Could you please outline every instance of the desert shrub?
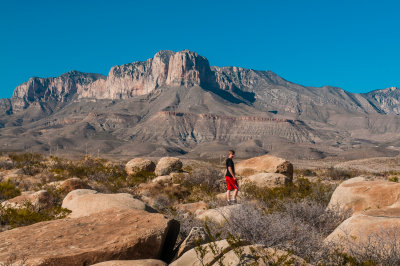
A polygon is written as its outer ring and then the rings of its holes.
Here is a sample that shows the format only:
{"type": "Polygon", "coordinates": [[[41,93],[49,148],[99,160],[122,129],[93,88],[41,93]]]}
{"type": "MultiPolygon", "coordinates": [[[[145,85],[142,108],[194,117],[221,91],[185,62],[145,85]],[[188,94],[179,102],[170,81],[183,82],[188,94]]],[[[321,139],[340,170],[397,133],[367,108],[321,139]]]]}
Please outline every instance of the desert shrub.
{"type": "Polygon", "coordinates": [[[241,186],[241,192],[246,198],[259,200],[264,203],[266,207],[269,211],[273,211],[281,209],[283,205],[289,202],[297,202],[304,199],[313,200],[313,201],[323,203],[326,207],[329,202],[330,198],[336,187],[336,185],[330,184],[325,184],[319,181],[315,182],[312,182],[304,178],[300,178],[294,183],[288,184],[284,186],[274,187],[260,187],[252,183],[247,183],[241,186]]]}
{"type": "Polygon", "coordinates": [[[171,206],[171,201],[168,196],[161,194],[156,196],[155,196],[153,205],[152,206],[159,211],[164,212],[165,212],[167,208],[171,206]]]}
{"type": "Polygon", "coordinates": [[[185,187],[190,193],[184,198],[184,202],[195,202],[197,201],[211,199],[215,197],[215,195],[221,191],[221,187],[223,186],[224,182],[219,171],[215,169],[211,168],[205,168],[196,168],[190,173],[188,177],[182,175],[180,179],[174,181],[185,187]]]}
{"type": "Polygon", "coordinates": [[[16,185],[9,180],[8,180],[4,182],[0,182],[0,200],[5,200],[13,198],[17,196],[21,195],[21,191],[16,187],[16,185]]]}
{"type": "Polygon", "coordinates": [[[44,168],[46,168],[45,164],[43,162],[45,158],[43,155],[36,153],[25,153],[21,154],[11,153],[10,155],[9,153],[9,157],[13,162],[15,166],[16,167],[22,169],[23,173],[27,175],[34,175],[41,172],[44,168]]]}
{"type": "MultiPolygon", "coordinates": [[[[129,175],[127,178],[129,187],[130,186],[136,186],[142,183],[145,183],[155,178],[157,176],[153,173],[155,172],[143,171],[141,171],[133,175],[129,175]]],[[[123,170],[122,168],[121,171],[123,170]]]]}
{"type": "Polygon", "coordinates": [[[333,211],[326,211],[324,204],[319,204],[315,202],[307,200],[296,202],[286,203],[280,211],[270,213],[263,211],[267,206],[245,203],[232,214],[223,228],[208,221],[205,226],[210,235],[215,235],[214,240],[225,239],[244,239],[248,241],[252,244],[260,244],[269,247],[287,251],[305,259],[309,262],[314,263],[325,259],[326,254],[323,241],[342,221],[348,217],[348,214],[339,210],[333,211]]]}
{"type": "Polygon", "coordinates": [[[314,171],[310,169],[295,169],[294,172],[295,175],[298,176],[317,176],[317,173],[314,171]]]}
{"type": "Polygon", "coordinates": [[[388,181],[395,182],[399,182],[399,180],[397,176],[390,176],[388,179],[388,181]]]}
{"type": "Polygon", "coordinates": [[[14,168],[14,163],[11,161],[5,160],[1,160],[0,163],[0,169],[9,170],[14,168]]]}
{"type": "Polygon", "coordinates": [[[333,180],[343,180],[352,178],[361,175],[359,174],[363,174],[360,171],[354,170],[339,169],[337,168],[331,167],[327,169],[327,173],[326,173],[329,178],[333,180]]]}
{"type": "Polygon", "coordinates": [[[3,226],[9,225],[12,228],[33,224],[38,222],[51,220],[63,218],[72,211],[57,206],[45,209],[39,210],[40,211],[35,210],[34,206],[27,201],[22,208],[16,208],[6,207],[0,206],[0,224],[3,226]]]}
{"type": "MultiPolygon", "coordinates": [[[[56,157],[52,157],[52,164],[50,168],[50,171],[58,175],[60,177],[57,179],[66,179],[72,177],[76,177],[101,184],[104,191],[101,192],[116,192],[123,187],[128,185],[127,182],[127,174],[125,170],[123,165],[117,165],[106,163],[106,161],[98,158],[95,159],[87,156],[83,160],[79,161],[75,161],[63,160],[56,157]]],[[[139,177],[135,177],[139,179],[139,177]]]]}

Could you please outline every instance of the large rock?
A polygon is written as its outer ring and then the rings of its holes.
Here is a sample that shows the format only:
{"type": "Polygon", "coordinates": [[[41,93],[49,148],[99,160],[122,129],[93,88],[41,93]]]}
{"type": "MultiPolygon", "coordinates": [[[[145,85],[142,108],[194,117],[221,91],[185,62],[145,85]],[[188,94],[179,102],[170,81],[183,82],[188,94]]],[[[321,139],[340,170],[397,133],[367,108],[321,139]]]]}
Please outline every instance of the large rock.
{"type": "Polygon", "coordinates": [[[41,191],[33,192],[28,192],[16,197],[3,202],[2,203],[1,205],[5,207],[17,208],[21,208],[24,207],[25,203],[27,203],[31,204],[34,208],[34,210],[39,211],[39,210],[48,208],[52,206],[53,206],[49,192],[45,190],[39,190],[41,191]]]}
{"type": "Polygon", "coordinates": [[[347,210],[353,213],[361,212],[361,211],[369,209],[376,209],[389,206],[396,202],[400,197],[400,185],[399,183],[384,181],[383,180],[369,181],[362,177],[357,177],[348,180],[340,184],[335,190],[328,205],[328,208],[333,209],[337,207],[347,210]]]}
{"type": "Polygon", "coordinates": [[[244,178],[239,181],[239,185],[242,185],[250,182],[255,184],[256,186],[261,187],[275,187],[284,185],[291,181],[288,177],[282,174],[274,173],[260,173],[253,175],[244,178]]]}
{"type": "Polygon", "coordinates": [[[238,246],[234,250],[230,244],[225,240],[221,240],[213,243],[214,249],[214,253],[211,249],[209,244],[205,244],[201,245],[202,249],[206,252],[203,258],[196,251],[194,248],[184,253],[181,257],[170,264],[172,266],[189,266],[212,265],[221,265],[220,262],[224,265],[238,266],[241,265],[308,265],[304,260],[296,256],[288,254],[288,252],[265,247],[261,245],[250,245],[246,241],[238,242],[238,246]],[[240,261],[236,252],[241,250],[242,260],[240,261]]]}
{"type": "Polygon", "coordinates": [[[106,210],[111,209],[120,209],[141,210],[145,210],[151,212],[155,211],[141,201],[135,198],[131,195],[126,193],[112,194],[106,194],[98,193],[93,190],[74,190],[67,195],[63,200],[62,207],[70,210],[73,212],[68,216],[71,218],[76,218],[86,216],[106,210]]]}
{"type": "Polygon", "coordinates": [[[145,259],[143,260],[116,260],[103,262],[94,264],[96,266],[165,266],[168,264],[160,260],[152,259],[145,259]]]}
{"type": "Polygon", "coordinates": [[[154,172],[156,165],[155,167],[155,163],[148,159],[142,158],[135,158],[131,160],[126,164],[125,169],[128,174],[133,175],[137,174],[141,172],[154,172]]]}
{"type": "Polygon", "coordinates": [[[358,251],[367,246],[371,248],[381,248],[387,246],[391,248],[396,248],[399,253],[400,249],[398,245],[398,237],[400,234],[400,203],[397,202],[391,206],[385,208],[365,211],[365,212],[355,214],[346,220],[335,229],[325,240],[325,244],[336,244],[340,248],[347,252],[348,252],[355,248],[358,251]],[[397,243],[396,245],[392,244],[395,242],[397,243]]]}
{"type": "Polygon", "coordinates": [[[49,183],[47,185],[55,187],[62,190],[63,192],[68,193],[74,190],[79,189],[91,189],[91,187],[85,182],[81,179],[76,177],[72,177],[74,178],[70,178],[63,181],[57,181],[49,183]]]}
{"type": "Polygon", "coordinates": [[[201,210],[197,210],[194,214],[196,219],[206,221],[211,221],[218,224],[222,225],[229,221],[233,213],[235,213],[238,209],[243,207],[243,205],[241,204],[234,204],[236,205],[225,206],[214,209],[201,210]]]}
{"type": "Polygon", "coordinates": [[[156,176],[160,176],[169,175],[170,173],[180,171],[182,168],[182,163],[180,159],[175,157],[162,157],[157,164],[155,171],[156,176]]]}
{"type": "Polygon", "coordinates": [[[26,265],[89,265],[100,262],[112,260],[159,259],[163,260],[171,254],[179,229],[179,223],[173,220],[166,219],[162,214],[154,214],[139,210],[108,210],[100,213],[74,219],[65,219],[42,222],[0,233],[0,264],[6,262],[14,253],[17,257],[17,262],[26,259],[26,265]]]}
{"type": "Polygon", "coordinates": [[[235,171],[237,175],[244,176],[250,176],[259,173],[279,173],[285,175],[291,181],[293,177],[293,166],[290,162],[285,160],[285,159],[269,155],[260,156],[248,159],[235,164],[235,171]]]}
{"type": "Polygon", "coordinates": [[[199,201],[199,202],[188,203],[184,204],[179,204],[175,206],[176,210],[179,211],[187,213],[194,213],[197,211],[201,210],[205,210],[207,209],[209,205],[203,201],[199,201]]]}
{"type": "MultiPolygon", "coordinates": [[[[242,257],[241,261],[236,252],[239,250],[231,250],[224,254],[222,261],[222,265],[230,265],[234,266],[245,265],[258,265],[262,266],[277,265],[284,265],[305,266],[310,265],[303,259],[297,256],[293,255],[286,251],[271,248],[267,248],[261,245],[249,245],[240,248],[242,257]]],[[[218,265],[216,262],[214,265],[218,265]]]]}

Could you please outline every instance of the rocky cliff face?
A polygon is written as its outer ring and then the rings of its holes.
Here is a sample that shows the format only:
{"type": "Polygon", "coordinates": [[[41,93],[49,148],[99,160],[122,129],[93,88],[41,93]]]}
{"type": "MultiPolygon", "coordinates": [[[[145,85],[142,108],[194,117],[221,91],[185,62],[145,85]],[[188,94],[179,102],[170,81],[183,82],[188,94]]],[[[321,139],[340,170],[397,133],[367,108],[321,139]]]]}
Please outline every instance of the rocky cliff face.
{"type": "MultiPolygon", "coordinates": [[[[400,94],[398,89],[394,88],[363,94],[355,94],[349,93],[339,88],[329,87],[316,88],[303,86],[289,82],[270,71],[259,71],[237,67],[210,67],[208,60],[194,52],[184,50],[179,52],[167,51],[160,51],[154,57],[142,62],[136,62],[119,66],[114,66],[107,77],[97,74],[89,74],[76,71],[69,72],[56,78],[32,78],[27,82],[17,87],[11,100],[13,113],[24,109],[33,104],[40,105],[41,109],[52,110],[54,105],[68,101],[73,98],[83,99],[87,98],[98,99],[126,99],[142,95],[147,95],[161,87],[190,87],[199,86],[206,90],[212,91],[233,103],[244,103],[252,105],[260,110],[277,112],[283,114],[326,122],[329,116],[329,112],[358,112],[368,114],[375,113],[400,114],[400,94]]],[[[5,102],[0,104],[0,111],[4,113],[8,106],[5,102]]]]}
{"type": "Polygon", "coordinates": [[[385,89],[381,90],[376,90],[363,95],[371,104],[375,106],[384,113],[387,114],[393,114],[400,115],[400,89],[395,87],[385,89]]]}
{"type": "Polygon", "coordinates": [[[42,78],[34,77],[30,79],[16,88],[11,99],[13,112],[17,112],[25,108],[34,103],[40,103],[55,104],[69,101],[77,92],[81,92],[87,90],[87,86],[100,79],[105,79],[104,75],[96,74],[84,73],[76,71],[72,71],[55,78],[42,78]]]}
{"type": "Polygon", "coordinates": [[[208,62],[207,59],[193,52],[185,50],[176,53],[171,51],[160,51],[154,57],[143,62],[138,62],[112,67],[106,80],[98,81],[90,85],[88,91],[83,91],[79,94],[79,98],[120,99],[124,99],[140,95],[148,94],[161,86],[182,86],[189,87],[197,85],[206,86],[216,86],[215,79],[208,62]]]}

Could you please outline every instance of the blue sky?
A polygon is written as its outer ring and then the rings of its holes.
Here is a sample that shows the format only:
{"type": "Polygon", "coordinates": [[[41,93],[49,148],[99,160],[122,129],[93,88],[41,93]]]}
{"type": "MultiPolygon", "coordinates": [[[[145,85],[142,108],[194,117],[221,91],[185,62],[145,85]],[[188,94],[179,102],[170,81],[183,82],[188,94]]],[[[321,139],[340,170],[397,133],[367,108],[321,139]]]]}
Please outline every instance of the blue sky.
{"type": "Polygon", "coordinates": [[[58,76],[71,70],[107,74],[112,66],[151,58],[158,50],[193,50],[207,58],[212,66],[236,66],[261,70],[271,70],[287,80],[307,86],[336,86],[352,92],[364,92],[399,85],[400,69],[400,24],[399,19],[400,3],[396,1],[367,1],[315,0],[213,1],[90,1],[52,1],[10,1],[0,0],[0,98],[10,98],[15,87],[33,76],[45,77],[58,76]]]}

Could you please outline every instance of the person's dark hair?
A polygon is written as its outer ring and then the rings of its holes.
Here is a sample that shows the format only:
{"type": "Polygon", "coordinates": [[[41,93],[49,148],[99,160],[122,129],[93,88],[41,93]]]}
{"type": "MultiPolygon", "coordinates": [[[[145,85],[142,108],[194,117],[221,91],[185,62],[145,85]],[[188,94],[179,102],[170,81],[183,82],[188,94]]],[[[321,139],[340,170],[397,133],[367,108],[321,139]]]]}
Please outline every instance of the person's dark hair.
{"type": "Polygon", "coordinates": [[[229,154],[235,155],[235,151],[233,150],[229,150],[229,154]]]}

